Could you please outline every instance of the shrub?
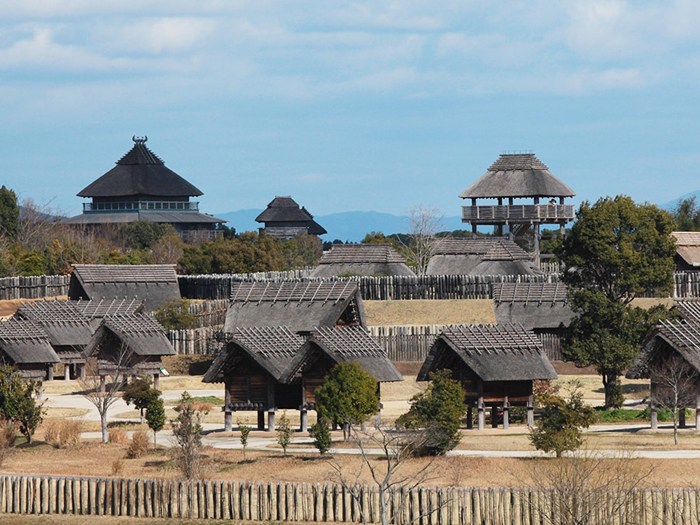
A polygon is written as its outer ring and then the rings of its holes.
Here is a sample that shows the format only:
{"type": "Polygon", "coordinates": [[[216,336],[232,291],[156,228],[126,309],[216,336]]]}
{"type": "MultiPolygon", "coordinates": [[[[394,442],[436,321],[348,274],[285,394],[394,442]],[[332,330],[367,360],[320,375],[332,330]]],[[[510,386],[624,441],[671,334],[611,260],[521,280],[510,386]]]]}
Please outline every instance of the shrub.
{"type": "Polygon", "coordinates": [[[116,444],[126,444],[128,440],[128,437],[125,431],[116,428],[109,431],[109,442],[116,444]]]}
{"type": "Polygon", "coordinates": [[[123,474],[124,468],[124,460],[120,458],[112,462],[111,476],[120,476],[123,474]]]}
{"type": "Polygon", "coordinates": [[[176,419],[171,421],[176,445],[174,449],[182,475],[188,479],[197,479],[202,476],[201,453],[200,454],[202,430],[201,421],[203,414],[193,401],[191,396],[185,391],[181,396],[179,404],[176,408],[178,415],[176,419]]]}
{"type": "Polygon", "coordinates": [[[4,419],[0,421],[0,467],[4,462],[4,460],[8,457],[15,442],[17,429],[15,424],[11,421],[4,419]]]}
{"type": "Polygon", "coordinates": [[[51,420],[47,425],[45,435],[45,441],[53,446],[60,448],[68,448],[76,446],[80,443],[80,435],[82,431],[83,425],[82,421],[78,420],[51,420]]]}
{"type": "Polygon", "coordinates": [[[188,300],[184,299],[175,299],[165,303],[155,311],[155,316],[159,323],[163,326],[165,330],[178,330],[196,328],[198,320],[196,315],[189,312],[188,300]]]}
{"type": "Polygon", "coordinates": [[[281,415],[278,423],[276,433],[277,431],[277,442],[283,449],[284,454],[286,457],[288,445],[290,444],[294,431],[291,426],[290,420],[286,417],[286,412],[281,415]]]}
{"type": "Polygon", "coordinates": [[[143,431],[135,431],[132,435],[132,439],[127,450],[126,456],[130,459],[134,459],[139,458],[143,456],[147,453],[149,444],[149,438],[147,432],[143,431]]]}
{"type": "Polygon", "coordinates": [[[240,441],[243,448],[243,460],[246,461],[246,450],[247,448],[249,435],[251,431],[251,427],[248,426],[238,421],[238,426],[240,433],[240,441]]]}
{"type": "Polygon", "coordinates": [[[308,434],[314,439],[314,446],[318,449],[320,454],[322,455],[328,452],[332,445],[332,440],[328,420],[323,418],[319,418],[316,424],[311,427],[308,434]]]}

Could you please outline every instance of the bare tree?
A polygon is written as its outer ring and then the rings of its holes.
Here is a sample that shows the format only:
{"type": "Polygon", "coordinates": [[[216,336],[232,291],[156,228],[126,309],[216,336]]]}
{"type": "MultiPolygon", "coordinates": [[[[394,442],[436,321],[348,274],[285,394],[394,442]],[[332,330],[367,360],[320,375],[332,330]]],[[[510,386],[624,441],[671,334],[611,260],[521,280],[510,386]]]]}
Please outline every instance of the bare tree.
{"type": "MultiPolygon", "coordinates": [[[[368,520],[362,505],[362,478],[368,473],[377,489],[379,498],[380,524],[387,525],[395,521],[390,512],[392,499],[396,497],[404,498],[408,495],[404,489],[427,483],[435,469],[434,457],[427,461],[415,472],[406,472],[405,467],[416,451],[422,447],[427,438],[426,433],[420,430],[396,430],[387,428],[377,424],[372,431],[358,431],[353,425],[350,429],[351,439],[357,442],[362,460],[359,468],[352,472],[334,458],[331,464],[341,485],[351,496],[357,505],[362,522],[366,524],[368,520]]],[[[413,520],[420,520],[420,515],[413,520]]]]}
{"type": "Polygon", "coordinates": [[[86,369],[85,379],[79,379],[85,398],[96,407],[101,420],[102,442],[108,443],[107,417],[109,408],[119,399],[119,393],[123,388],[128,378],[129,362],[132,353],[123,345],[111,361],[101,361],[97,358],[86,357],[86,369]]]}
{"type": "Polygon", "coordinates": [[[551,505],[538,505],[539,499],[525,498],[524,504],[536,505],[542,523],[581,525],[593,523],[604,525],[613,523],[622,525],[639,523],[638,511],[635,506],[635,496],[637,489],[643,488],[652,473],[652,469],[643,469],[630,453],[622,452],[613,457],[605,457],[594,451],[580,451],[564,457],[545,459],[531,462],[532,468],[531,476],[534,489],[551,494],[551,505]]]}
{"type": "Polygon", "coordinates": [[[417,275],[425,275],[427,270],[428,264],[435,250],[436,245],[439,240],[436,235],[440,230],[444,229],[443,217],[437,208],[429,208],[423,205],[419,205],[412,208],[408,211],[408,241],[402,243],[409,254],[409,262],[415,265],[417,275]]]}
{"type": "Polygon", "coordinates": [[[660,360],[650,368],[650,375],[653,386],[651,397],[652,403],[672,411],[673,424],[674,444],[679,445],[678,431],[679,421],[679,412],[684,411],[686,407],[694,405],[698,391],[698,382],[700,378],[696,370],[678,353],[675,352],[666,359],[660,360]]]}

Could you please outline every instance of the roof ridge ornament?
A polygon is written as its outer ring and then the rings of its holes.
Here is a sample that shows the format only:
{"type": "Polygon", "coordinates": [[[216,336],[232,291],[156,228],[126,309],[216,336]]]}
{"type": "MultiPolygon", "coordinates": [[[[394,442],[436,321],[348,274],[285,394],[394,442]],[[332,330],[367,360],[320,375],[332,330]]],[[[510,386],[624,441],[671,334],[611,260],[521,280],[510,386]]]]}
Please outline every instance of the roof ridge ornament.
{"type": "Polygon", "coordinates": [[[146,141],[147,143],[148,137],[144,135],[143,137],[138,137],[135,135],[132,136],[132,140],[135,144],[139,145],[140,144],[145,144],[146,141]]]}

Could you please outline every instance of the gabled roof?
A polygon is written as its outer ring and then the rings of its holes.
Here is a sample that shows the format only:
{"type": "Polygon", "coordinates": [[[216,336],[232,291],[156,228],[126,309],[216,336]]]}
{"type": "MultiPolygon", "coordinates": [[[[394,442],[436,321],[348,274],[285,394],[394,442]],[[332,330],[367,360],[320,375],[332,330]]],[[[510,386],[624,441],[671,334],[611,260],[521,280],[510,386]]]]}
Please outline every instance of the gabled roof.
{"type": "Polygon", "coordinates": [[[266,210],[256,217],[255,221],[265,223],[265,227],[275,226],[276,223],[283,223],[288,226],[291,223],[300,223],[297,225],[306,227],[308,234],[317,235],[322,235],[328,233],[325,229],[313,220],[313,216],[303,207],[300,208],[298,204],[289,196],[277,196],[268,204],[266,210]]]}
{"type": "Polygon", "coordinates": [[[123,314],[135,314],[143,311],[143,302],[134,298],[126,299],[128,298],[113,298],[109,299],[101,298],[97,300],[84,300],[70,301],[81,314],[89,319],[101,319],[108,315],[123,314]]]}
{"type": "Polygon", "coordinates": [[[311,334],[309,339],[294,359],[288,370],[288,381],[297,373],[314,364],[308,361],[314,354],[316,348],[320,350],[335,363],[346,362],[353,362],[357,363],[380,382],[402,381],[403,377],[389,359],[386,352],[371,335],[362,327],[348,327],[328,328],[316,328],[311,334]]]}
{"type": "Polygon", "coordinates": [[[40,326],[30,320],[22,319],[11,319],[0,323],[0,349],[16,364],[47,364],[56,363],[61,360],[51,346],[48,338],[40,326]]]}
{"type": "Polygon", "coordinates": [[[226,315],[225,331],[231,333],[241,328],[267,326],[286,326],[295,331],[310,331],[317,327],[332,326],[339,324],[356,324],[365,325],[364,311],[357,281],[335,282],[300,281],[302,282],[241,282],[232,284],[231,301],[226,315]]]}
{"type": "Polygon", "coordinates": [[[79,197],[121,197],[141,195],[167,197],[177,197],[200,196],[202,192],[176,173],[166,167],[161,159],[145,146],[146,139],[140,139],[134,138],[134,147],[117,162],[116,166],[78,193],[79,197]]]}
{"type": "Polygon", "coordinates": [[[287,382],[287,371],[293,359],[306,340],[284,327],[256,327],[254,328],[241,328],[229,335],[229,341],[217,355],[203,379],[204,383],[222,382],[231,364],[236,358],[238,353],[242,352],[262,367],[278,382],[287,382]]]}
{"type": "Polygon", "coordinates": [[[563,323],[566,327],[570,322],[573,314],[567,298],[567,286],[561,283],[499,283],[493,285],[492,292],[495,305],[495,312],[498,324],[519,324],[528,329],[550,329],[557,328],[563,323]]]}
{"type": "Polygon", "coordinates": [[[127,299],[136,299],[143,302],[145,310],[153,310],[165,302],[180,298],[180,292],[174,265],[163,264],[159,265],[99,265],[75,264],[71,277],[68,296],[70,300],[88,299],[98,302],[104,300],[108,301],[127,299]]]}
{"type": "Polygon", "coordinates": [[[332,246],[330,250],[324,253],[315,269],[312,273],[312,277],[327,277],[343,275],[393,275],[414,276],[415,274],[406,264],[405,259],[389,244],[338,244],[332,246]]]}
{"type": "Polygon", "coordinates": [[[179,224],[222,224],[228,221],[210,215],[197,212],[188,212],[166,211],[157,212],[153,211],[142,211],[123,212],[93,213],[84,213],[70,218],[62,219],[61,223],[70,224],[117,224],[130,223],[138,220],[158,223],[179,224]]]}
{"type": "Polygon", "coordinates": [[[427,270],[427,275],[535,275],[530,259],[530,255],[514,242],[504,238],[477,238],[475,239],[444,239],[438,243],[429,262],[427,270]]]}
{"type": "Polygon", "coordinates": [[[532,154],[502,154],[496,162],[489,168],[485,174],[459,195],[460,198],[486,198],[511,197],[515,198],[536,197],[571,197],[576,194],[565,184],[553,175],[543,163],[532,154]]]}
{"type": "Polygon", "coordinates": [[[676,240],[676,249],[677,255],[683,259],[689,266],[700,266],[700,232],[672,232],[671,234],[676,240]]]}
{"type": "Polygon", "coordinates": [[[106,316],[88,344],[86,351],[89,355],[93,355],[100,347],[105,337],[110,333],[117,337],[128,352],[140,356],[153,356],[172,355],[176,353],[169,341],[161,325],[149,315],[141,313],[132,315],[118,314],[106,316]]]}
{"type": "Polygon", "coordinates": [[[657,358],[661,357],[660,352],[664,347],[669,347],[677,352],[696,370],[700,372],[700,325],[684,321],[678,322],[666,322],[662,321],[646,339],[642,345],[642,349],[626,373],[626,377],[632,379],[649,378],[650,369],[655,363],[657,358]]]}
{"type": "Polygon", "coordinates": [[[52,346],[64,346],[77,347],[78,350],[88,344],[93,333],[88,318],[81,313],[73,301],[54,300],[50,301],[42,300],[22,304],[19,308],[16,315],[20,318],[32,321],[41,327],[47,336],[52,346]]]}
{"type": "Polygon", "coordinates": [[[418,380],[422,381],[427,380],[435,362],[446,347],[455,353],[465,365],[484,381],[508,381],[546,379],[556,379],[557,375],[542,350],[541,344],[534,334],[517,325],[464,325],[460,326],[445,327],[433,345],[418,375],[418,380]]]}

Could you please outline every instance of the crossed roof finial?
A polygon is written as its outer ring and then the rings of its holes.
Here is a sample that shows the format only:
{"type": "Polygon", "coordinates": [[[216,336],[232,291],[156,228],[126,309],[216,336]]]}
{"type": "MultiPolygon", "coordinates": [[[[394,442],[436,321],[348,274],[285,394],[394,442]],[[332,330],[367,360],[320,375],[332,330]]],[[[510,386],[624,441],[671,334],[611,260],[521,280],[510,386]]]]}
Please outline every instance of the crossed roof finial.
{"type": "Polygon", "coordinates": [[[139,137],[135,136],[132,136],[132,139],[135,144],[143,144],[148,140],[147,136],[139,137]]]}

